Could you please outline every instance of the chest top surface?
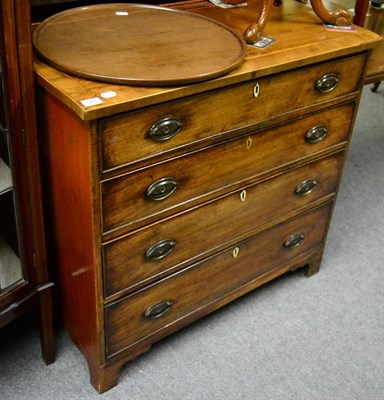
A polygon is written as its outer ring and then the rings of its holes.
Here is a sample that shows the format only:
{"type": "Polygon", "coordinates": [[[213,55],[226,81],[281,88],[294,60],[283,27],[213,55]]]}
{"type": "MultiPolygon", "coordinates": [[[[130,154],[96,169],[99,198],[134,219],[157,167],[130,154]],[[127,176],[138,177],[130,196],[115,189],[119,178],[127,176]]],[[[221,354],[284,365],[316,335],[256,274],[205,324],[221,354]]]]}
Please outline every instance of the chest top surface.
{"type": "MultiPolygon", "coordinates": [[[[248,45],[245,60],[238,68],[221,77],[190,85],[167,87],[145,87],[121,85],[86,80],[58,71],[35,58],[35,67],[39,83],[76,113],[82,120],[90,120],[132,110],[239,83],[288,70],[300,68],[318,62],[322,62],[339,57],[343,57],[373,48],[380,42],[381,37],[372,32],[356,26],[354,31],[331,31],[326,29],[311,8],[296,1],[287,0],[281,7],[275,7],[264,31],[264,35],[275,40],[272,45],[261,48],[248,45]]],[[[248,6],[229,9],[222,9],[209,3],[191,3],[189,10],[214,19],[228,26],[240,35],[258,11],[257,5],[251,0],[248,6]]]]}

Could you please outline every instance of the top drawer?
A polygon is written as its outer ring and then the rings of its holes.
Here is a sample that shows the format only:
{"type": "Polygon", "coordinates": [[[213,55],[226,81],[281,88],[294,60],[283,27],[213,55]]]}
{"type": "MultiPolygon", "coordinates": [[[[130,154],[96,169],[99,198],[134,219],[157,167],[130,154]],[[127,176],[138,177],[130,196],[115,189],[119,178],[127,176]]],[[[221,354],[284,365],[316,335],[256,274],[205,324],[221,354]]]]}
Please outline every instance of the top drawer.
{"type": "Polygon", "coordinates": [[[302,114],[307,107],[355,92],[359,89],[361,77],[365,63],[365,55],[317,65],[268,77],[162,104],[115,117],[103,119],[99,122],[99,136],[101,151],[101,171],[105,172],[141,160],[153,157],[182,147],[234,129],[249,127],[261,122],[303,108],[302,114]]]}

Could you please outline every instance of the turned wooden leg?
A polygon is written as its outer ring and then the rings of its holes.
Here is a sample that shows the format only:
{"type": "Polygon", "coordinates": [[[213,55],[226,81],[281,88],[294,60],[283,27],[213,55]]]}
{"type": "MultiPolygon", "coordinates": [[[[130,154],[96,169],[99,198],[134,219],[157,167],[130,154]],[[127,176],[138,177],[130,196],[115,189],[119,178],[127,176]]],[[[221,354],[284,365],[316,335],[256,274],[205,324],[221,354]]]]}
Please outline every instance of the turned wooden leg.
{"type": "Polygon", "coordinates": [[[42,352],[42,356],[46,364],[48,365],[54,362],[55,358],[54,350],[53,327],[52,299],[52,289],[53,288],[49,287],[39,292],[40,320],[40,339],[42,352]]]}
{"type": "Polygon", "coordinates": [[[319,18],[325,22],[333,25],[342,26],[346,26],[352,23],[352,17],[346,10],[339,9],[333,12],[328,11],[324,6],[321,0],[311,0],[311,4],[314,11],[319,18]]]}
{"type": "Polygon", "coordinates": [[[271,11],[275,0],[262,0],[262,4],[261,9],[258,16],[257,22],[250,24],[244,33],[244,37],[245,41],[249,44],[253,44],[257,42],[262,35],[263,30],[265,26],[271,11]]]}

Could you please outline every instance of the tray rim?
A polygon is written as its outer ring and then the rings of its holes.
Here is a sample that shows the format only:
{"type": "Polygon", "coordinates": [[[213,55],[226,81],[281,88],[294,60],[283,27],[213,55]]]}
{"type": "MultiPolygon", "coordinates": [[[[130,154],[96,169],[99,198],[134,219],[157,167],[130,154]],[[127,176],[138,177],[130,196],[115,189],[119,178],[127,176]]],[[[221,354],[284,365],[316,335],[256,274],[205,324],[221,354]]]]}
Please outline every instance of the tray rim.
{"type": "Polygon", "coordinates": [[[43,21],[34,29],[32,39],[34,51],[37,57],[49,65],[69,75],[76,76],[83,79],[105,83],[119,84],[137,86],[177,86],[201,82],[222,76],[237,68],[244,60],[247,54],[247,45],[243,37],[230,27],[223,23],[212,18],[184,10],[169,8],[169,7],[135,3],[109,3],[105,4],[100,4],[76,7],[60,12],[49,17],[43,21]],[[188,16],[193,18],[202,19],[210,22],[221,27],[233,35],[239,41],[239,56],[237,60],[229,64],[224,68],[215,71],[184,78],[174,79],[154,79],[148,80],[140,78],[112,77],[101,74],[91,73],[84,72],[75,68],[70,68],[55,61],[50,59],[41,52],[37,45],[39,32],[48,24],[64,15],[68,15],[75,14],[82,10],[91,8],[96,9],[111,8],[116,6],[160,10],[166,12],[171,12],[188,16]]]}

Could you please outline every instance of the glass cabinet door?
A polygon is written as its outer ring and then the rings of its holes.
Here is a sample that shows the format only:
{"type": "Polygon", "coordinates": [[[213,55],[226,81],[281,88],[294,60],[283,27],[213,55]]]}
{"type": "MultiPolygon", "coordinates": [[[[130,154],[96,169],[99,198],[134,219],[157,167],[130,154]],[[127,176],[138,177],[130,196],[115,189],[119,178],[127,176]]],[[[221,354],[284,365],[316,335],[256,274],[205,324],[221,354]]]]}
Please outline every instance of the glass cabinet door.
{"type": "Polygon", "coordinates": [[[0,296],[3,291],[11,288],[15,285],[24,281],[22,264],[20,258],[20,252],[17,228],[17,219],[16,215],[14,181],[12,170],[12,157],[10,151],[6,104],[3,81],[3,75],[2,62],[0,59],[0,76],[1,80],[0,89],[0,296]]]}

